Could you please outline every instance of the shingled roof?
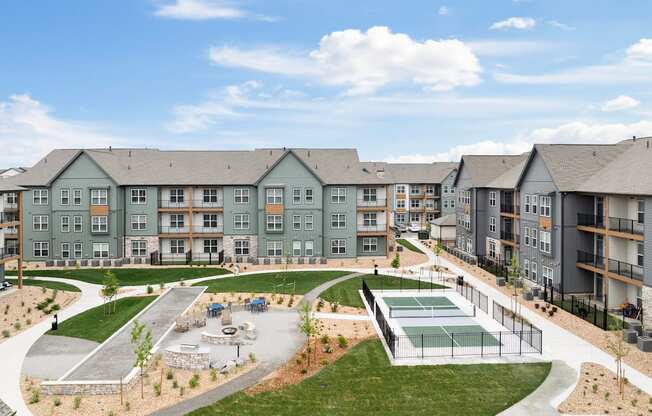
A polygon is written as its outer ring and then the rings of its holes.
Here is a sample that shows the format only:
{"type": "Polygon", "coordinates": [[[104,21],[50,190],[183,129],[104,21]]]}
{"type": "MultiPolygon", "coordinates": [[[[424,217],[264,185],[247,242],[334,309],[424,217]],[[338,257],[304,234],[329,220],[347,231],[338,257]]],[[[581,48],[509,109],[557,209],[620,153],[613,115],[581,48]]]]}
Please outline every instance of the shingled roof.
{"type": "Polygon", "coordinates": [[[497,188],[501,186],[493,186],[492,183],[502,175],[506,173],[521,163],[526,159],[528,154],[525,153],[520,155],[463,155],[458,173],[463,169],[469,170],[468,171],[473,187],[482,188],[493,187],[497,188]]]}
{"type": "Polygon", "coordinates": [[[405,184],[434,183],[441,183],[453,170],[457,169],[458,163],[454,162],[436,162],[432,163],[386,163],[386,173],[390,176],[394,183],[405,184]]]}

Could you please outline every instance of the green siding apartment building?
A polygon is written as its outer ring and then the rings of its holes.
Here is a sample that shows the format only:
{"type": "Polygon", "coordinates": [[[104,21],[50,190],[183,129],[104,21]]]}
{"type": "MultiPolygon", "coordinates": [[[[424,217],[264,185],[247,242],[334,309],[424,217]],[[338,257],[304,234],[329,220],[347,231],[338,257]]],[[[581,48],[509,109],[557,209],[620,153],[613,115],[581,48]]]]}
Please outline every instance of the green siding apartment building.
{"type": "Polygon", "coordinates": [[[393,235],[390,230],[396,215],[395,198],[397,181],[419,184],[422,189],[423,213],[433,219],[441,216],[441,180],[452,178],[456,164],[403,165],[360,161],[356,149],[257,149],[249,151],[162,151],[154,149],[110,149],[55,149],[26,172],[8,179],[12,186],[20,187],[24,201],[21,211],[23,259],[29,261],[56,261],[66,264],[109,264],[113,261],[145,262],[153,258],[171,261],[281,262],[287,260],[313,263],[327,258],[384,257],[393,249],[393,235]]]}

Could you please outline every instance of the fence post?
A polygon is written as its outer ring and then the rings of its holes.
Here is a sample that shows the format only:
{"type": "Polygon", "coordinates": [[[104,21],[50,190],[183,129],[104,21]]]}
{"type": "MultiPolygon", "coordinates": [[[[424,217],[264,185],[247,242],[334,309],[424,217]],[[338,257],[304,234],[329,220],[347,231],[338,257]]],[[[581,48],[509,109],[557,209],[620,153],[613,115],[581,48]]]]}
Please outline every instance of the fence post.
{"type": "Polygon", "coordinates": [[[421,344],[422,360],[424,357],[424,335],[425,334],[421,333],[421,344]]]}
{"type": "Polygon", "coordinates": [[[597,318],[597,306],[594,302],[593,308],[594,310],[593,319],[593,323],[596,327],[597,326],[596,322],[597,318]]]}
{"type": "Polygon", "coordinates": [[[483,355],[484,338],[484,331],[482,331],[481,334],[481,358],[483,355]]]}
{"type": "Polygon", "coordinates": [[[521,329],[520,333],[519,342],[519,355],[522,355],[522,350],[523,336],[523,332],[521,329]]]}
{"type": "Polygon", "coordinates": [[[502,331],[500,331],[499,334],[499,356],[502,356],[502,331]]]}
{"type": "Polygon", "coordinates": [[[451,357],[454,357],[454,333],[451,333],[451,357]]]}

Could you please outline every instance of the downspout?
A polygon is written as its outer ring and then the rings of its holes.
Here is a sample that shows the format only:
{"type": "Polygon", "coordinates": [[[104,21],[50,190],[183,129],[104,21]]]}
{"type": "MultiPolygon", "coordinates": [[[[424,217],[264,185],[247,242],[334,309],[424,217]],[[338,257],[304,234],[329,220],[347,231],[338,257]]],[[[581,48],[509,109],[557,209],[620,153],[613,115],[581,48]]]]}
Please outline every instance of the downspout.
{"type": "Polygon", "coordinates": [[[474,214],[474,225],[473,229],[474,237],[474,247],[476,254],[477,257],[478,253],[478,225],[477,218],[478,220],[477,197],[477,188],[474,188],[474,197],[472,201],[472,205],[475,205],[474,210],[473,208],[474,214]]]}

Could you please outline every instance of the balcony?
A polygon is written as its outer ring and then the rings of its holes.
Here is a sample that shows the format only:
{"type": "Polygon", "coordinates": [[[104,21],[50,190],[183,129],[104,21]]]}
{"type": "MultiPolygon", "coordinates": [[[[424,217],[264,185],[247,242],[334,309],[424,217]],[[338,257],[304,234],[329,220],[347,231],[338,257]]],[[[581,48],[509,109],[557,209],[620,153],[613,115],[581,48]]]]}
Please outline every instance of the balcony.
{"type": "Polygon", "coordinates": [[[4,205],[4,210],[7,211],[15,211],[18,209],[18,205],[17,202],[5,202],[4,205]]]}
{"type": "Polygon", "coordinates": [[[19,222],[19,218],[17,214],[15,213],[7,213],[4,212],[0,213],[0,224],[8,224],[12,223],[19,222]]]}
{"type": "Polygon", "coordinates": [[[512,241],[516,242],[517,240],[517,235],[512,232],[513,231],[507,230],[501,230],[500,235],[500,239],[503,240],[508,241],[512,241]]]}
{"type": "Polygon", "coordinates": [[[510,203],[501,202],[500,209],[500,213],[502,214],[519,215],[520,213],[520,207],[521,206],[510,203]]]}
{"type": "Polygon", "coordinates": [[[613,259],[608,259],[608,271],[613,274],[630,279],[639,281],[643,282],[643,267],[625,262],[613,259]]]}
{"type": "Polygon", "coordinates": [[[0,260],[4,260],[10,258],[12,258],[19,255],[19,247],[17,246],[8,246],[6,247],[0,248],[0,260]]]}
{"type": "Polygon", "coordinates": [[[584,265],[593,267],[598,269],[603,270],[605,265],[605,257],[579,250],[577,252],[577,263],[584,265]]]}
{"type": "Polygon", "coordinates": [[[385,233],[387,232],[387,228],[386,224],[366,224],[362,223],[364,224],[357,224],[357,231],[360,233],[385,233]]]}
{"type": "Polygon", "coordinates": [[[217,224],[216,226],[212,226],[208,227],[204,226],[193,226],[192,229],[193,233],[200,234],[216,234],[223,233],[224,229],[224,228],[223,224],[217,224]]]}
{"type": "MultiPolygon", "coordinates": [[[[644,236],[644,224],[632,219],[613,217],[608,217],[608,229],[609,233],[619,233],[640,236],[644,236]]],[[[588,227],[600,230],[607,230],[605,219],[603,216],[598,216],[589,214],[577,213],[577,223],[578,227],[588,227]]]]}
{"type": "Polygon", "coordinates": [[[358,199],[357,202],[357,207],[360,208],[386,208],[387,204],[387,199],[383,198],[376,198],[374,199],[358,199]]]}
{"type": "Polygon", "coordinates": [[[219,209],[223,208],[224,204],[224,202],[222,198],[218,198],[218,199],[209,200],[201,199],[197,200],[193,200],[193,208],[208,209],[219,209]]]}
{"type": "Polygon", "coordinates": [[[158,203],[159,208],[166,209],[177,209],[188,208],[190,203],[186,200],[172,200],[168,199],[166,200],[159,200],[158,203]]]}
{"type": "Polygon", "coordinates": [[[190,229],[189,226],[159,226],[159,234],[188,234],[190,229]]]}

